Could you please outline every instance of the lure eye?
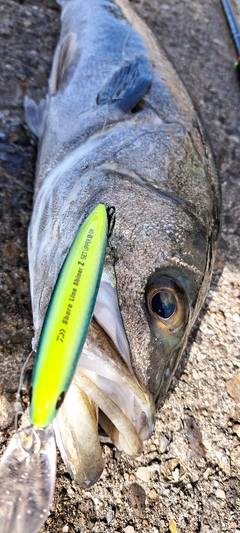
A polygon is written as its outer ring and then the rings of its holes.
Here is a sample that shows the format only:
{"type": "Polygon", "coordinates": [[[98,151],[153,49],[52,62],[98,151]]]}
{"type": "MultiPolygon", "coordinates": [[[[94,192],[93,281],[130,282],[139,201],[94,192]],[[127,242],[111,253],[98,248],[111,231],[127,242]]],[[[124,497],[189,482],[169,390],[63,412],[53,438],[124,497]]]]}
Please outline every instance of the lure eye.
{"type": "Polygon", "coordinates": [[[146,299],[147,309],[157,326],[167,329],[169,332],[174,333],[186,325],[188,317],[188,311],[189,307],[186,295],[182,288],[177,285],[174,281],[166,276],[160,276],[147,286],[146,293],[146,299]]]}
{"type": "Polygon", "coordinates": [[[58,411],[58,410],[61,406],[64,400],[66,393],[66,391],[64,391],[59,395],[56,405],[56,411],[58,411]]]}

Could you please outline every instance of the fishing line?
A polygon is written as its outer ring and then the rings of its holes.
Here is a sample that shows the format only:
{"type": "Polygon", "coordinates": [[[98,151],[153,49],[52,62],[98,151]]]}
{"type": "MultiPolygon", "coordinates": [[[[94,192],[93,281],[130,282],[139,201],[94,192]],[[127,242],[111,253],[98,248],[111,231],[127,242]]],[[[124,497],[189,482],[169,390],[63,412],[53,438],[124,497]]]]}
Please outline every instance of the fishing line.
{"type": "Polygon", "coordinates": [[[132,10],[132,19],[131,23],[129,20],[129,25],[130,27],[127,35],[123,44],[122,53],[122,61],[123,59],[123,55],[125,50],[127,46],[127,43],[130,38],[133,31],[133,28],[134,18],[136,14],[134,10],[132,10]]]}
{"type": "MultiPolygon", "coordinates": [[[[127,47],[127,44],[133,32],[133,28],[134,20],[136,14],[134,10],[132,10],[132,21],[127,24],[131,27],[129,27],[128,33],[123,43],[122,50],[122,62],[124,62],[124,57],[125,51],[127,47]]],[[[100,141],[101,141],[106,128],[108,117],[109,119],[109,105],[113,104],[111,99],[110,101],[106,103],[106,112],[105,116],[104,121],[100,135],[100,141]]],[[[93,161],[90,167],[89,170],[90,172],[93,168],[93,163],[94,165],[93,161]]]]}

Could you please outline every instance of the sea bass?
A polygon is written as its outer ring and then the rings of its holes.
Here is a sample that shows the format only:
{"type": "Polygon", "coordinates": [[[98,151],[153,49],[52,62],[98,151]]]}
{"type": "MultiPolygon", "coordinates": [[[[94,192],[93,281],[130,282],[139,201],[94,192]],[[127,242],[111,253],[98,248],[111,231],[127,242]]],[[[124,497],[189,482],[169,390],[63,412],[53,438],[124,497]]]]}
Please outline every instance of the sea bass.
{"type": "Polygon", "coordinates": [[[73,477],[84,486],[96,481],[102,468],[101,452],[97,432],[98,420],[117,447],[136,456],[140,453],[142,440],[150,437],[154,424],[154,407],[164,399],[190,331],[205,298],[211,277],[219,225],[219,186],[211,154],[192,103],[170,64],[164,57],[149,30],[124,0],[60,0],[62,29],[54,58],[47,97],[37,105],[28,98],[25,103],[27,123],[39,140],[34,203],[28,243],[32,307],[35,332],[32,348],[36,349],[49,300],[65,257],[81,224],[96,204],[114,205],[116,212],[116,223],[109,244],[93,318],[72,387],[60,411],[55,424],[58,445],[73,477]]]}
{"type": "MultiPolygon", "coordinates": [[[[48,94],[39,104],[27,97],[25,103],[26,122],[39,141],[33,212],[28,237],[29,264],[34,328],[33,350],[37,348],[42,327],[52,293],[64,261],[79,228],[97,204],[114,206],[116,215],[115,227],[109,239],[100,286],[89,330],[72,383],[54,421],[55,436],[63,459],[72,477],[82,486],[87,487],[99,479],[103,466],[98,430],[99,423],[119,449],[134,456],[141,453],[143,440],[148,438],[153,431],[155,409],[164,399],[194,323],[205,298],[211,278],[219,231],[220,195],[218,178],[210,149],[192,102],[173,68],[162,52],[150,31],[131,8],[127,0],[60,0],[62,29],[53,62],[48,94]]],[[[71,314],[66,308],[66,320],[71,314]]]]}

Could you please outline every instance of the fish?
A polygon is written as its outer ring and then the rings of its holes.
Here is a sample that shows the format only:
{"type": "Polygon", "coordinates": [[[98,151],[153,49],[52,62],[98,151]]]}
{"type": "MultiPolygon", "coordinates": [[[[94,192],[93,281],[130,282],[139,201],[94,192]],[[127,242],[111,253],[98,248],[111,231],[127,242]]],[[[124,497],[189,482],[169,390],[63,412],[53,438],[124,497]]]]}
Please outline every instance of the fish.
{"type": "MultiPolygon", "coordinates": [[[[193,325],[204,300],[210,282],[219,228],[220,196],[218,179],[210,148],[205,138],[201,123],[189,97],[171,65],[165,58],[150,31],[132,10],[127,0],[59,0],[62,10],[61,19],[62,29],[54,58],[47,97],[38,104],[27,97],[25,101],[26,122],[39,141],[33,210],[28,237],[29,268],[34,329],[33,350],[37,347],[49,301],[63,262],[76,234],[76,230],[97,203],[115,206],[116,223],[108,248],[92,322],[73,382],[79,407],[77,416],[81,416],[82,404],[88,405],[88,416],[92,419],[94,410],[94,434],[97,441],[97,424],[98,420],[117,447],[136,456],[142,451],[142,441],[151,435],[154,425],[155,406],[163,401],[193,325]]],[[[99,444],[94,453],[89,450],[89,435],[82,432],[82,421],[76,422],[69,397],[55,421],[58,444],[67,465],[81,485],[86,486],[96,481],[102,467],[93,472],[94,464],[101,464],[99,444]],[[73,461],[68,450],[70,441],[74,444],[73,461]],[[72,436],[63,437],[67,425],[72,436]],[[80,449],[88,450],[82,461],[80,449]]]]}
{"type": "MultiPolygon", "coordinates": [[[[27,125],[38,141],[38,151],[33,209],[28,236],[29,271],[34,331],[32,347],[36,352],[50,300],[64,261],[79,229],[91,211],[99,204],[114,207],[116,216],[114,228],[109,237],[102,275],[91,322],[72,382],[53,422],[53,431],[63,460],[72,478],[82,487],[89,487],[98,480],[104,467],[98,431],[99,425],[119,450],[134,457],[142,453],[143,443],[153,433],[156,410],[163,403],[192,329],[206,296],[211,280],[220,229],[221,198],[218,174],[206,132],[185,87],[149,29],[126,0],[57,0],[61,7],[61,33],[54,57],[47,96],[38,103],[25,96],[25,114],[27,125]]],[[[36,432],[35,442],[47,441],[50,426],[36,432]]]]}

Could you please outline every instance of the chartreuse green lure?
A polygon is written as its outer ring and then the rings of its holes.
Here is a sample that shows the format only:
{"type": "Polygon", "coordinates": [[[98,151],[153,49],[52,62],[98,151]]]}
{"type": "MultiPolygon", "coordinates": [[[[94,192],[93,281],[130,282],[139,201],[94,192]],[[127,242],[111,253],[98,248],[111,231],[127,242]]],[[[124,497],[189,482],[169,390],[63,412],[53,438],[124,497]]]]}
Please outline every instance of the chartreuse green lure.
{"type": "Polygon", "coordinates": [[[107,244],[108,228],[108,214],[104,204],[99,204],[94,208],[80,228],[65,260],[56,283],[45,318],[38,347],[32,381],[32,396],[30,408],[30,418],[33,425],[37,427],[45,427],[52,422],[63,400],[72,379],[78,359],[84,343],[94,307],[103,267],[107,244]]]}

